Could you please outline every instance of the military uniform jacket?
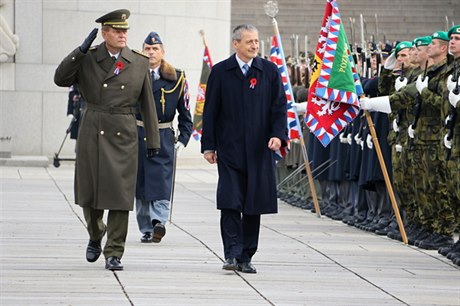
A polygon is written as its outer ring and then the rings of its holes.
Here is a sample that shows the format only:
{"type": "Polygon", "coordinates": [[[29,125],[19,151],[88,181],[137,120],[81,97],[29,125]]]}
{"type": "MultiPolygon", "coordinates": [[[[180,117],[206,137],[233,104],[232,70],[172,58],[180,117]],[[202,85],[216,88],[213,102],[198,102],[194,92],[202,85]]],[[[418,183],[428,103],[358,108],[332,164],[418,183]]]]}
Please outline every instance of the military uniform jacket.
{"type": "Polygon", "coordinates": [[[217,192],[217,209],[231,209],[252,215],[271,213],[277,213],[277,204],[274,154],[268,147],[269,138],[277,137],[286,145],[287,133],[286,98],[280,76],[276,66],[272,63],[259,57],[255,57],[246,76],[243,75],[234,55],[232,56],[214,66],[207,83],[206,98],[203,116],[203,125],[201,143],[201,149],[203,153],[208,150],[216,151],[219,177],[217,192]]]}
{"type": "MultiPolygon", "coordinates": [[[[164,200],[169,200],[171,193],[174,152],[175,136],[173,128],[160,128],[161,149],[158,155],[151,159],[147,158],[145,153],[145,132],[143,126],[138,126],[139,148],[139,159],[136,189],[136,198],[149,201],[164,200]]],[[[175,68],[163,60],[160,67],[160,78],[157,80],[152,80],[153,93],[159,122],[164,123],[172,122],[177,112],[178,114],[178,127],[179,131],[178,140],[186,146],[190,138],[193,124],[189,108],[189,95],[187,91],[187,83],[184,72],[175,68]]]]}
{"type": "Polygon", "coordinates": [[[126,210],[132,210],[134,202],[138,156],[137,131],[135,113],[135,108],[138,101],[141,106],[142,115],[146,122],[146,130],[147,148],[159,148],[160,144],[156,111],[154,107],[147,58],[134,52],[127,47],[123,48],[116,63],[110,57],[104,42],[96,47],[91,48],[85,55],[77,48],[64,59],[56,70],[54,80],[58,86],[68,86],[77,83],[81,93],[87,103],[87,108],[83,114],[80,124],[77,146],[75,182],[75,202],[81,206],[99,209],[126,210]],[[117,65],[121,68],[116,74],[117,65]]]}

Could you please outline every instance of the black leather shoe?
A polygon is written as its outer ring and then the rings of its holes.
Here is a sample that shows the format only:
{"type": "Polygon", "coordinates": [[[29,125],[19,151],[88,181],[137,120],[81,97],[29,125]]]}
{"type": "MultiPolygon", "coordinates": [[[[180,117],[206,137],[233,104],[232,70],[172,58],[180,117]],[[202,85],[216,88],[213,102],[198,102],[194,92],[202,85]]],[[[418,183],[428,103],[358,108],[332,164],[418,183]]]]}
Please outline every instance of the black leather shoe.
{"type": "Polygon", "coordinates": [[[144,243],[151,243],[152,241],[152,233],[148,232],[146,233],[144,233],[142,237],[140,239],[141,242],[144,243]]]}
{"type": "Polygon", "coordinates": [[[227,270],[237,270],[238,266],[237,259],[235,258],[227,258],[225,262],[222,267],[222,269],[227,270]]]}
{"type": "Polygon", "coordinates": [[[113,256],[111,256],[106,259],[105,269],[112,270],[123,270],[123,266],[121,263],[120,258],[113,256]]]}
{"type": "Polygon", "coordinates": [[[156,243],[159,243],[165,235],[166,231],[165,227],[164,225],[160,223],[156,223],[154,226],[153,231],[153,236],[152,241],[156,243]]]}
{"type": "Polygon", "coordinates": [[[100,256],[102,251],[101,244],[101,240],[95,241],[89,240],[89,242],[86,251],[86,258],[88,262],[95,262],[100,256]]]}
{"type": "Polygon", "coordinates": [[[245,273],[257,273],[256,269],[252,264],[251,262],[241,262],[243,263],[239,263],[238,266],[237,271],[245,273]]]}

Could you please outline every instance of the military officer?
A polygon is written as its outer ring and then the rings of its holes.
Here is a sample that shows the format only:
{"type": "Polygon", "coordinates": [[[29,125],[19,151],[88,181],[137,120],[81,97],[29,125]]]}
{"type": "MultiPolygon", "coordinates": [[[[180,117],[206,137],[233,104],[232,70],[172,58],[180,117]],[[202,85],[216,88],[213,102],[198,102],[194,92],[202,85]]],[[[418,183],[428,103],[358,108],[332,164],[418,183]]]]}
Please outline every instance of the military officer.
{"type": "Polygon", "coordinates": [[[138,120],[139,158],[136,191],[136,213],[139,229],[142,233],[141,242],[160,242],[166,232],[165,224],[169,217],[173,167],[175,167],[175,149],[177,153],[188,144],[190,138],[193,124],[189,108],[189,98],[187,81],[183,71],[175,68],[164,59],[165,52],[161,38],[156,32],[150,32],[143,42],[143,51],[149,58],[149,62],[152,79],[152,87],[159,124],[161,148],[159,153],[154,159],[150,159],[140,152],[145,151],[145,140],[144,121],[138,120]],[[179,133],[177,143],[173,127],[173,121],[177,111],[178,115],[178,125],[179,133]]]}
{"type": "Polygon", "coordinates": [[[135,192],[138,155],[136,117],[136,102],[140,102],[140,110],[145,123],[146,151],[141,153],[153,158],[160,148],[160,141],[156,111],[154,107],[147,57],[129,48],[127,42],[129,26],[127,20],[131,12],[125,9],[120,9],[109,13],[97,19],[96,23],[101,23],[101,32],[104,42],[94,47],[90,47],[97,35],[98,28],[93,29],[81,45],[64,58],[56,70],[54,80],[57,85],[68,87],[75,83],[88,104],[82,118],[77,142],[75,184],[75,202],[82,207],[90,239],[86,252],[86,261],[95,262],[102,252],[101,243],[103,237],[107,232],[107,239],[103,252],[106,259],[105,268],[111,270],[123,270],[122,260],[128,227],[129,211],[133,209],[135,192]],[[107,226],[103,221],[103,213],[108,210],[107,226]]]}

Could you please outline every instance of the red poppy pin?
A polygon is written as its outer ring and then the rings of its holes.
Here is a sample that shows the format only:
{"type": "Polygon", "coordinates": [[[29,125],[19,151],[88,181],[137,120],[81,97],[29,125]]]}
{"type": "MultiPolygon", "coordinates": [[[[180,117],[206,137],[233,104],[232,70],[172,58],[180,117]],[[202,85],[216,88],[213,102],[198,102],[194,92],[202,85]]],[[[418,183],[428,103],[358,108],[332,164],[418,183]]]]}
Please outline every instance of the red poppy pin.
{"type": "Polygon", "coordinates": [[[250,78],[250,88],[253,89],[254,89],[257,83],[257,79],[256,78],[252,78],[251,80],[250,78]]]}
{"type": "Polygon", "coordinates": [[[114,72],[117,76],[119,74],[124,67],[124,63],[120,61],[116,63],[116,68],[114,72]]]}

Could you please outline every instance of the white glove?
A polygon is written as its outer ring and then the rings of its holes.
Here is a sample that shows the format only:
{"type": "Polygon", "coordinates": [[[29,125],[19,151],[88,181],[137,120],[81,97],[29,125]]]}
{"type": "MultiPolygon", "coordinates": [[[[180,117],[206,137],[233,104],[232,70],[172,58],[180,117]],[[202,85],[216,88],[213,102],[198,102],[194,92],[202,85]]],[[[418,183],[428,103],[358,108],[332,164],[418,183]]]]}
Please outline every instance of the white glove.
{"type": "Polygon", "coordinates": [[[341,133],[339,136],[340,143],[347,143],[347,137],[344,136],[344,133],[341,133]]]}
{"type": "Polygon", "coordinates": [[[401,78],[399,77],[397,77],[395,83],[395,90],[398,91],[407,85],[408,80],[405,76],[401,81],[401,78]]]}
{"type": "Polygon", "coordinates": [[[370,98],[364,97],[360,98],[360,107],[364,110],[382,112],[387,114],[391,113],[391,108],[389,96],[381,96],[379,97],[370,98]]]}
{"type": "Polygon", "coordinates": [[[452,91],[456,86],[456,82],[453,82],[452,79],[453,78],[452,74],[448,76],[447,81],[447,87],[449,91],[452,91]]]}
{"type": "Polygon", "coordinates": [[[184,144],[178,141],[174,146],[174,148],[176,151],[176,156],[179,156],[180,153],[184,148],[185,147],[184,144]]]}
{"type": "Polygon", "coordinates": [[[399,127],[397,123],[397,119],[394,119],[392,124],[393,130],[396,134],[397,133],[399,132],[399,127]]]}
{"type": "Polygon", "coordinates": [[[364,140],[363,142],[360,138],[360,145],[362,151],[364,148],[364,140]]]}
{"type": "Polygon", "coordinates": [[[456,108],[458,104],[458,103],[460,100],[460,93],[458,94],[454,94],[453,90],[452,92],[451,90],[449,93],[449,101],[452,106],[456,108]]]}
{"type": "Polygon", "coordinates": [[[412,126],[411,124],[408,128],[408,134],[410,138],[414,138],[415,136],[415,131],[412,127],[412,126]]]}
{"type": "Polygon", "coordinates": [[[67,117],[71,119],[75,118],[74,117],[74,115],[72,114],[68,114],[67,117]]]}
{"type": "Polygon", "coordinates": [[[384,65],[384,68],[388,70],[393,70],[395,68],[396,62],[397,62],[396,57],[394,52],[393,51],[387,59],[384,65]]]}
{"type": "Polygon", "coordinates": [[[368,134],[366,140],[367,147],[371,150],[373,149],[373,142],[371,134],[368,134]]]}
{"type": "Polygon", "coordinates": [[[396,144],[395,147],[396,152],[402,152],[402,145],[398,144],[396,144]]]}
{"type": "Polygon", "coordinates": [[[416,87],[419,93],[421,94],[423,90],[424,89],[428,87],[428,83],[429,77],[427,76],[426,75],[423,81],[422,79],[422,75],[419,75],[416,81],[416,87]]]}
{"type": "Polygon", "coordinates": [[[354,139],[356,143],[356,144],[360,145],[361,143],[361,137],[360,139],[359,134],[356,134],[354,137],[354,139]]]}
{"type": "Polygon", "coordinates": [[[305,113],[306,112],[307,102],[303,102],[301,103],[292,103],[292,106],[295,107],[296,111],[297,111],[297,114],[301,115],[305,113]]]}
{"type": "Polygon", "coordinates": [[[350,132],[347,136],[347,140],[346,138],[348,144],[351,145],[352,143],[352,135],[350,132]]]}
{"type": "Polygon", "coordinates": [[[371,107],[370,99],[366,97],[361,97],[359,100],[361,109],[365,110],[369,110],[373,109],[371,107]]]}
{"type": "Polygon", "coordinates": [[[448,149],[452,149],[452,140],[448,140],[448,136],[447,133],[444,137],[444,146],[448,149]]]}

